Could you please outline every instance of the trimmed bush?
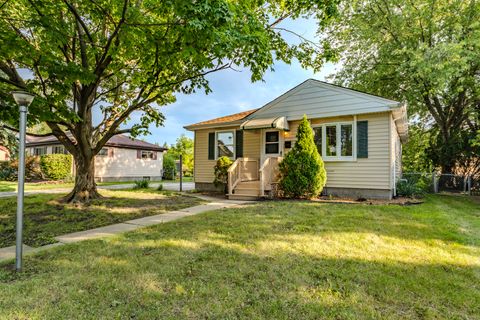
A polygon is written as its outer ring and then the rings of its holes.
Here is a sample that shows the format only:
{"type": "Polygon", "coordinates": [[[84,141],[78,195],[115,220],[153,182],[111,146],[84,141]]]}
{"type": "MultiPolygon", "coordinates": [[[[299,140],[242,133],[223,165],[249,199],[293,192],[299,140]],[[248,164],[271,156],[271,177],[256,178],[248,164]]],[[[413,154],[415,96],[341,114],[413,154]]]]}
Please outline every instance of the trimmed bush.
{"type": "Polygon", "coordinates": [[[232,164],[233,163],[231,159],[225,156],[223,156],[218,159],[214,168],[214,175],[215,177],[213,182],[216,187],[224,186],[226,191],[226,187],[228,178],[228,169],[232,164]]]}
{"type": "Polygon", "coordinates": [[[307,119],[305,114],[297,130],[297,140],[291,151],[287,153],[283,161],[279,164],[280,176],[279,187],[285,197],[292,198],[310,198],[318,196],[321,192],[326,183],[327,177],[323,161],[318,151],[314,141],[313,131],[307,119]]]}
{"type": "Polygon", "coordinates": [[[72,156],[63,154],[49,154],[47,155],[42,155],[40,158],[40,166],[42,171],[46,178],[53,180],[61,180],[67,178],[71,174],[72,162],[72,156]]]}

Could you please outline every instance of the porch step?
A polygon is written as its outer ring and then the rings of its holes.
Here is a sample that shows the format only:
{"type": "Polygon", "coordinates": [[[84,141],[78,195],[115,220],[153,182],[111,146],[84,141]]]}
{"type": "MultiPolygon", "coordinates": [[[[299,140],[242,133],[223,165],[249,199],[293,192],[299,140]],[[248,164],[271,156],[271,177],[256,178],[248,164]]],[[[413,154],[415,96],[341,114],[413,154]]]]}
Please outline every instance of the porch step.
{"type": "Polygon", "coordinates": [[[260,196],[240,194],[236,193],[234,194],[229,194],[228,197],[229,200],[237,200],[248,201],[252,201],[259,200],[260,198],[260,196]]]}
{"type": "Polygon", "coordinates": [[[228,197],[229,199],[242,200],[256,200],[260,198],[260,181],[256,180],[252,180],[254,181],[243,181],[237,184],[234,189],[233,194],[229,194],[228,197]]]}

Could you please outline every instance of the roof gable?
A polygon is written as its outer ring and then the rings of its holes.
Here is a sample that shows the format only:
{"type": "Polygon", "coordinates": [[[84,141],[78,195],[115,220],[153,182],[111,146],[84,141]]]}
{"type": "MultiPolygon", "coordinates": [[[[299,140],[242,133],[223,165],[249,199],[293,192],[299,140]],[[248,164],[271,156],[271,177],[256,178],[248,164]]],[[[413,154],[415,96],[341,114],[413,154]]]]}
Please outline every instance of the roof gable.
{"type": "Polygon", "coordinates": [[[305,113],[308,118],[318,118],[357,114],[388,111],[399,106],[398,102],[369,94],[320,81],[312,79],[308,79],[267,104],[247,117],[247,119],[265,118],[275,116],[286,116],[288,120],[296,120],[302,118],[305,113]]]}

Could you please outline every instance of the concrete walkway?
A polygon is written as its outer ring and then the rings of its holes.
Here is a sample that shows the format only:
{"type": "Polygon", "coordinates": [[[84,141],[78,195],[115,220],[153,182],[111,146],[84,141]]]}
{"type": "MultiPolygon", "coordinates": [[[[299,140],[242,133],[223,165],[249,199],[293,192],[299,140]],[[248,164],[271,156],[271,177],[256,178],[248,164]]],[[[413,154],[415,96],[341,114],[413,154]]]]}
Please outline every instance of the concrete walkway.
{"type": "MultiPolygon", "coordinates": [[[[34,248],[24,245],[24,253],[29,254],[36,253],[54,247],[76,242],[110,236],[138,229],[144,227],[176,220],[186,217],[217,209],[237,207],[249,203],[253,201],[240,201],[221,199],[205,196],[192,194],[195,196],[204,200],[209,201],[209,203],[196,206],[176,211],[172,211],[157,215],[149,216],[99,228],[67,234],[55,237],[58,242],[50,245],[34,248]]],[[[0,261],[15,258],[15,246],[0,248],[0,261]]]]}
{"type": "MultiPolygon", "coordinates": [[[[48,194],[66,193],[70,192],[73,188],[60,188],[56,189],[36,190],[24,191],[26,196],[34,194],[48,194]]],[[[114,185],[98,186],[98,189],[114,190],[129,189],[134,187],[134,184],[117,184],[119,185],[114,185]]],[[[163,185],[164,190],[179,191],[179,182],[164,182],[163,185]]],[[[195,187],[193,182],[184,182],[182,186],[182,191],[189,191],[194,189],[195,187]]],[[[0,198],[16,196],[18,192],[0,192],[0,198]]],[[[150,184],[150,187],[155,188],[159,186],[160,182],[150,184]]]]}

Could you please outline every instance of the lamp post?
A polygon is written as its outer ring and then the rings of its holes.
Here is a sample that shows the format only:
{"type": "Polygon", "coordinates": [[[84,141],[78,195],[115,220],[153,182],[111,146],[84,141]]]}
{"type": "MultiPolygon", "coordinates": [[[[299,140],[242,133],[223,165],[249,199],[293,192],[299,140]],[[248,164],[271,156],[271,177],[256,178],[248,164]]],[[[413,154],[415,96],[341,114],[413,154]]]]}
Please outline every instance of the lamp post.
{"type": "Polygon", "coordinates": [[[25,150],[26,128],[26,122],[28,107],[32,102],[34,98],[34,95],[27,92],[19,91],[14,91],[12,94],[15,101],[19,106],[20,119],[19,126],[19,151],[18,174],[17,210],[16,221],[16,261],[15,266],[17,271],[22,270],[22,260],[23,242],[22,238],[23,234],[23,215],[24,193],[25,167],[25,150]]]}

